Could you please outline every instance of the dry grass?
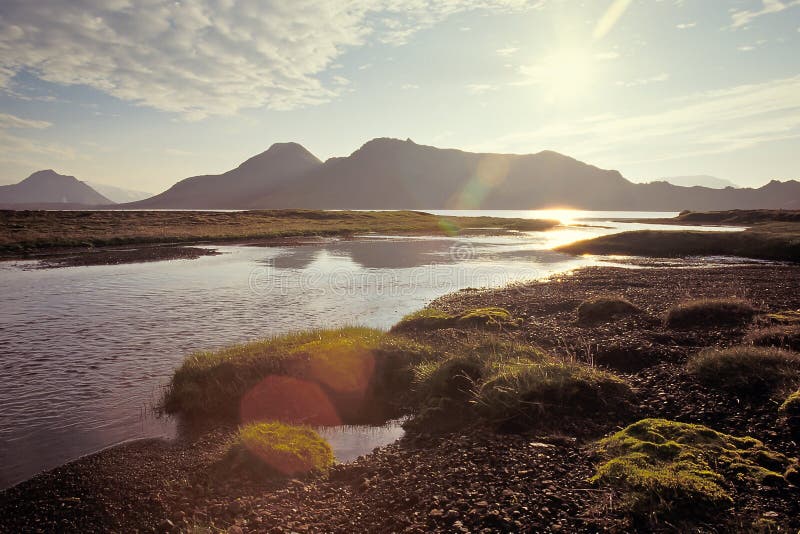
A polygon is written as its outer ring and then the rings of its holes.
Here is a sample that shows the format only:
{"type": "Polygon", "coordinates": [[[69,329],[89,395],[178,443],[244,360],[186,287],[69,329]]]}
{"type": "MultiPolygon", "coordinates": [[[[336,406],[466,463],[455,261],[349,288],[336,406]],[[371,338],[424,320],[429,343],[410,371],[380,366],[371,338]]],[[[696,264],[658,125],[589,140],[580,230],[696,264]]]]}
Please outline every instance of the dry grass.
{"type": "Polygon", "coordinates": [[[233,212],[149,211],[8,211],[0,210],[0,253],[10,254],[45,248],[99,246],[138,243],[187,242],[315,236],[349,235],[373,232],[398,234],[453,235],[474,232],[485,233],[490,228],[499,233],[515,230],[546,230],[558,223],[551,221],[481,217],[444,217],[413,211],[360,212],[354,211],[276,210],[233,212]]]}
{"type": "Polygon", "coordinates": [[[734,298],[724,299],[700,299],[681,303],[669,309],[665,318],[665,323],[667,327],[685,329],[718,326],[726,326],[737,325],[749,322],[758,311],[746,300],[734,298]]]}
{"type": "Polygon", "coordinates": [[[704,350],[691,358],[687,364],[688,370],[698,377],[700,381],[710,386],[740,394],[769,395],[797,385],[800,380],[800,353],[774,348],[767,348],[748,346],[738,346],[729,348],[704,350]]]}
{"type": "Polygon", "coordinates": [[[745,338],[745,341],[756,346],[785,348],[797,351],[800,351],[800,325],[796,324],[794,325],[774,326],[760,329],[749,332],[745,338]]]}
{"type": "Polygon", "coordinates": [[[642,310],[623,297],[612,295],[595,297],[584,301],[577,307],[577,317],[579,322],[586,323],[591,323],[611,320],[617,317],[641,313],[642,310]]]}

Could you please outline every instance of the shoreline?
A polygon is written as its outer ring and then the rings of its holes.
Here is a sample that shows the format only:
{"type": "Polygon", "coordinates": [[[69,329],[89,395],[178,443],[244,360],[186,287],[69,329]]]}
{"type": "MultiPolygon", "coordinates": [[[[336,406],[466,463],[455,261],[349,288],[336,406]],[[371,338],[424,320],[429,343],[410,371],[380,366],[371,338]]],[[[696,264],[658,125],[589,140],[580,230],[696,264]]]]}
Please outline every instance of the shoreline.
{"type": "MultiPolygon", "coordinates": [[[[398,443],[334,469],[330,476],[299,480],[245,481],[233,485],[215,480],[210,471],[232,428],[216,428],[189,440],[171,442],[150,438],[114,446],[39,475],[0,493],[0,524],[11,530],[30,528],[77,530],[79,524],[87,529],[170,530],[196,525],[252,531],[307,528],[317,530],[409,528],[451,530],[457,520],[466,528],[516,529],[515,521],[542,530],[623,530],[631,526],[620,510],[604,508],[604,499],[616,499],[614,492],[588,484],[594,460],[590,442],[636,419],[632,415],[617,421],[599,422],[553,433],[543,429],[508,435],[477,425],[440,438],[414,431],[398,443]],[[468,488],[461,496],[451,494],[455,489],[468,488]],[[480,461],[488,454],[498,462],[480,461]],[[520,478],[519,471],[531,471],[520,478]]],[[[777,450],[796,455],[796,440],[778,420],[774,408],[730,400],[698,384],[682,370],[686,358],[704,346],[726,346],[744,338],[748,327],[667,333],[658,319],[668,306],[689,296],[738,296],[762,303],[768,310],[800,309],[800,267],[795,265],[747,265],[692,269],[656,268],[645,270],[594,266],[543,281],[487,290],[460,291],[437,299],[432,305],[453,313],[475,305],[502,306],[524,320],[524,327],[507,333],[511,338],[534,343],[562,357],[590,360],[630,380],[640,393],[635,416],[659,416],[703,424],[737,435],[753,435],[777,450]],[[575,308],[581,301],[598,293],[621,293],[646,311],[642,316],[589,327],[574,323],[575,308]],[[638,369],[619,370],[621,354],[634,355],[638,369]]],[[[754,520],[767,511],[777,511],[779,524],[800,529],[800,492],[739,494],[744,516],[754,520]]],[[[424,335],[444,342],[470,333],[446,330],[424,335]]]]}

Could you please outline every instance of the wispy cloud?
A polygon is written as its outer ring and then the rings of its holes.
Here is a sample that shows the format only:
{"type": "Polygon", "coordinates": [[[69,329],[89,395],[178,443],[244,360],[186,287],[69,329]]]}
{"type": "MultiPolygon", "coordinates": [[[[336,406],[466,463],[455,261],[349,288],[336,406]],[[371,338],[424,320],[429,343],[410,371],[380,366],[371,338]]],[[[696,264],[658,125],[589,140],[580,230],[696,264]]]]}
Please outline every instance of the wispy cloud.
{"type": "Polygon", "coordinates": [[[171,0],[126,1],[88,0],[55,3],[50,0],[4,0],[0,15],[0,88],[9,86],[18,71],[35,72],[42,80],[67,85],[87,85],[123,100],[196,119],[212,115],[230,115],[244,108],[262,107],[284,110],[330,101],[343,91],[342,85],[323,81],[320,76],[348,49],[372,41],[400,46],[418,31],[429,28],[454,14],[477,10],[509,12],[541,8],[542,0],[417,0],[399,3],[388,0],[354,0],[342,3],[325,0],[296,0],[292,2],[240,2],[209,0],[178,2],[171,0]]]}
{"type": "Polygon", "coordinates": [[[621,163],[626,159],[638,161],[660,161],[696,155],[731,152],[776,140],[799,138],[800,131],[800,76],[697,93],[664,102],[664,111],[641,115],[621,116],[609,114],[549,124],[535,130],[513,133],[486,144],[483,148],[528,152],[546,147],[585,157],[597,158],[602,157],[621,163]]]}
{"type": "Polygon", "coordinates": [[[43,129],[52,126],[52,123],[45,121],[21,118],[11,114],[0,112],[0,129],[16,128],[20,128],[43,129]]]}
{"type": "Polygon", "coordinates": [[[686,23],[681,23],[676,25],[676,28],[681,30],[685,29],[689,29],[694,27],[698,24],[695,22],[690,22],[686,23]]]}
{"type": "Polygon", "coordinates": [[[519,51],[519,47],[504,47],[506,48],[497,49],[496,51],[497,55],[503,57],[507,57],[512,55],[519,51]]]}
{"type": "Polygon", "coordinates": [[[800,5],[800,0],[762,0],[762,5],[760,10],[736,10],[731,13],[733,28],[739,28],[745,26],[755,19],[761,16],[780,12],[791,7],[800,5]]]}
{"type": "Polygon", "coordinates": [[[670,78],[668,73],[661,73],[654,76],[649,77],[645,78],[640,78],[629,81],[621,81],[617,82],[617,86],[632,87],[647,85],[653,83],[661,82],[666,81],[670,78]]]}
{"type": "Polygon", "coordinates": [[[490,84],[467,84],[467,90],[470,94],[479,95],[487,93],[487,92],[496,90],[497,86],[490,84]]]}

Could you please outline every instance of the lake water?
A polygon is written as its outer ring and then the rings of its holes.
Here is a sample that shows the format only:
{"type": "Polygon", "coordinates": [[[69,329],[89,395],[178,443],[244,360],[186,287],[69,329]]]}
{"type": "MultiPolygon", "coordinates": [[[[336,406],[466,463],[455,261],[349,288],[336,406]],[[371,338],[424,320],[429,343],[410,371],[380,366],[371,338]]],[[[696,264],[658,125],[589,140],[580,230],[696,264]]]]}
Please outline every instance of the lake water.
{"type": "MultiPolygon", "coordinates": [[[[601,262],[601,258],[577,258],[550,250],[556,245],[623,230],[664,226],[589,220],[625,217],[672,217],[674,213],[528,212],[462,212],[510,217],[559,218],[566,226],[544,232],[529,232],[510,236],[465,238],[372,236],[350,241],[332,240],[313,245],[268,248],[218,245],[221,255],[196,259],[125,265],[34,269],[31,262],[0,262],[0,363],[0,488],[7,487],[42,471],[126,440],[175,434],[175,421],[155,418],[150,411],[169,378],[186,354],[295,330],[357,324],[385,329],[438,296],[466,287],[497,287],[514,281],[531,280],[601,262]],[[579,226],[584,224],[602,225],[606,228],[579,226]]],[[[340,460],[350,459],[401,435],[398,425],[390,425],[384,433],[356,428],[342,429],[333,443],[340,460]]]]}

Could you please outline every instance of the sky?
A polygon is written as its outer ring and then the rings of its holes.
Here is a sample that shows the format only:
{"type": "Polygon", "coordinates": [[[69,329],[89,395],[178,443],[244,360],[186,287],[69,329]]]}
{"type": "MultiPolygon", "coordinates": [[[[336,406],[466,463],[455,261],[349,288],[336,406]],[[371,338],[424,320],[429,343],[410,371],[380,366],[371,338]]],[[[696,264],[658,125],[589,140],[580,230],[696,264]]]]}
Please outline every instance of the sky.
{"type": "Polygon", "coordinates": [[[412,138],[416,143],[474,151],[525,153],[554,150],[603,168],[616,169],[632,181],[650,181],[666,176],[710,174],[746,186],[759,186],[773,179],[800,179],[800,0],[284,0],[4,0],[0,5],[0,183],[14,183],[46,167],[85,180],[156,193],[188,176],[225,172],[276,142],[297,141],[319,157],[346,156],[374,137],[412,138]]]}

